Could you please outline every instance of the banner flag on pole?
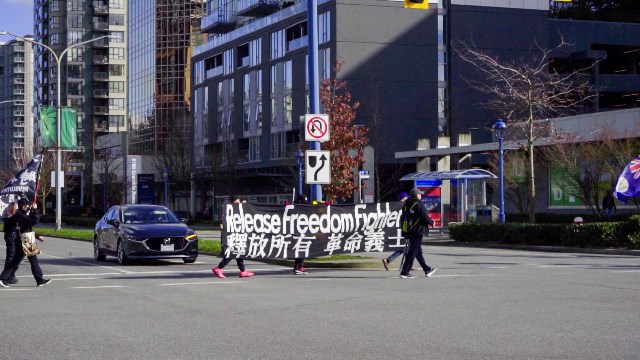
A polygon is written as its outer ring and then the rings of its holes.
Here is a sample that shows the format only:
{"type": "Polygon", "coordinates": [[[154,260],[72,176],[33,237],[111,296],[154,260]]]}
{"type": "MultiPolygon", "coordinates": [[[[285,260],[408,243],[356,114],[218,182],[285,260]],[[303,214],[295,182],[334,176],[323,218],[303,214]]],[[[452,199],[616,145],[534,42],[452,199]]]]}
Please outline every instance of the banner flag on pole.
{"type": "Polygon", "coordinates": [[[41,106],[39,128],[40,129],[41,143],[42,147],[47,148],[51,148],[56,147],[56,140],[57,136],[56,129],[56,108],[52,106],[41,106]]]}
{"type": "Polygon", "coordinates": [[[614,196],[623,203],[626,204],[629,198],[640,195],[640,155],[637,158],[633,160],[627,165],[619,176],[614,192],[614,196]]]}
{"type": "Polygon", "coordinates": [[[77,109],[70,107],[61,107],[61,138],[62,148],[70,148],[78,146],[77,135],[77,109]]]}
{"type": "Polygon", "coordinates": [[[7,217],[7,208],[12,202],[16,201],[20,198],[27,198],[30,203],[34,203],[36,198],[36,194],[40,177],[41,168],[44,155],[42,154],[38,154],[23,168],[16,174],[14,178],[10,179],[4,187],[0,191],[0,213],[2,218],[7,217]]]}

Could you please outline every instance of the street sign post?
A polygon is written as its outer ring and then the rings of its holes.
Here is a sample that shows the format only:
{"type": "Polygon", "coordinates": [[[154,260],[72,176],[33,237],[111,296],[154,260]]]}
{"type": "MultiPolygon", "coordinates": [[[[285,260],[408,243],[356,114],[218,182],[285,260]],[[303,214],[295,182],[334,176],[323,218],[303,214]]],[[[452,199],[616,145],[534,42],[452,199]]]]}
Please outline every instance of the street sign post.
{"type": "Polygon", "coordinates": [[[325,114],[305,114],[305,141],[325,142],[329,140],[329,116],[325,114]]]}
{"type": "Polygon", "coordinates": [[[306,150],[305,154],[306,184],[330,184],[331,180],[331,172],[330,153],[329,151],[315,150],[306,150]]]}

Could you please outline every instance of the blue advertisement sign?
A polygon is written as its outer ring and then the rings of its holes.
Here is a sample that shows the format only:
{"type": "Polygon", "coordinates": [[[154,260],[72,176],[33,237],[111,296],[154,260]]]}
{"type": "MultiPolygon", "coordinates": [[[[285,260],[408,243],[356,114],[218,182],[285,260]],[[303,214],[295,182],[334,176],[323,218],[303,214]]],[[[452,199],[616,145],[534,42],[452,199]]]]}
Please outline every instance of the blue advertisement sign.
{"type": "Polygon", "coordinates": [[[438,179],[428,179],[424,180],[416,180],[415,182],[415,186],[418,187],[430,187],[441,186],[442,182],[442,180],[438,179]]]}
{"type": "Polygon", "coordinates": [[[155,174],[137,174],[137,186],[138,204],[155,204],[155,174]]]}

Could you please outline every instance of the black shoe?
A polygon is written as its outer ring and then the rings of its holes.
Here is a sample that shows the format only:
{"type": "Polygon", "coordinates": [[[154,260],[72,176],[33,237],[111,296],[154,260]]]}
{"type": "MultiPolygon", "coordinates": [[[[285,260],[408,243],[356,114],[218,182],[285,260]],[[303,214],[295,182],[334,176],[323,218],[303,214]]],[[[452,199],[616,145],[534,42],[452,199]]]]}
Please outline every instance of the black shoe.
{"type": "Polygon", "coordinates": [[[43,279],[43,281],[39,284],[36,286],[40,287],[44,286],[48,284],[53,280],[50,279],[43,279]]]}
{"type": "Polygon", "coordinates": [[[7,288],[11,287],[2,280],[0,280],[0,287],[7,288]]]}
{"type": "Polygon", "coordinates": [[[427,277],[431,277],[433,274],[434,273],[435,273],[437,269],[435,268],[431,268],[429,271],[425,272],[425,276],[427,277]]]}
{"type": "Polygon", "coordinates": [[[382,259],[382,262],[384,267],[386,271],[389,271],[389,266],[388,268],[389,261],[386,259],[382,259]]]}
{"type": "Polygon", "coordinates": [[[18,283],[18,279],[16,277],[12,277],[8,279],[7,278],[6,284],[14,285],[18,283]]]}
{"type": "Polygon", "coordinates": [[[404,278],[402,279],[409,278],[414,278],[414,276],[413,275],[409,273],[410,274],[400,274],[400,278],[404,278]]]}

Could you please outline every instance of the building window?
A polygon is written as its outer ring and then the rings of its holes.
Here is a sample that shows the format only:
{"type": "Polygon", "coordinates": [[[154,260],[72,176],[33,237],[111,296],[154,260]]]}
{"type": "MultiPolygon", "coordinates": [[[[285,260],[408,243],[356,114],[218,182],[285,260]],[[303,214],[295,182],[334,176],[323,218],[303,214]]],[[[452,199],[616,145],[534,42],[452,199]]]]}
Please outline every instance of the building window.
{"type": "Polygon", "coordinates": [[[124,41],[124,32],[120,31],[110,31],[109,36],[109,41],[115,43],[123,43],[124,41]]]}
{"type": "Polygon", "coordinates": [[[318,28],[319,38],[318,40],[320,44],[328,42],[331,40],[330,25],[330,11],[326,11],[328,12],[323,13],[318,16],[318,28]]]}
{"type": "Polygon", "coordinates": [[[70,49],[69,50],[67,60],[73,62],[82,62],[83,60],[84,47],[74,47],[70,49]]]}
{"type": "Polygon", "coordinates": [[[59,39],[59,34],[57,33],[53,33],[55,34],[51,34],[50,39],[51,46],[52,45],[58,45],[60,44],[59,39]]]}
{"type": "Polygon", "coordinates": [[[260,138],[259,136],[249,137],[249,161],[259,161],[260,159],[260,138]]]}
{"type": "Polygon", "coordinates": [[[70,16],[69,14],[68,22],[72,28],[83,28],[83,24],[82,21],[83,15],[79,14],[71,14],[70,16]]]}
{"type": "Polygon", "coordinates": [[[279,132],[275,133],[271,133],[270,159],[279,159],[285,157],[285,140],[286,140],[284,132],[279,132]]]}
{"type": "Polygon", "coordinates": [[[115,9],[124,9],[124,0],[109,0],[109,7],[115,9]]]}
{"type": "Polygon", "coordinates": [[[109,101],[109,110],[124,110],[124,99],[112,98],[110,98],[109,101]]]}
{"type": "Polygon", "coordinates": [[[111,47],[110,49],[109,47],[109,59],[112,60],[124,60],[125,49],[123,48],[115,48],[111,47]]]}
{"type": "Polygon", "coordinates": [[[307,46],[308,41],[307,32],[307,25],[306,21],[301,23],[297,24],[286,29],[286,39],[287,51],[291,51],[307,46]]]}
{"type": "Polygon", "coordinates": [[[68,40],[69,44],[77,44],[81,42],[82,42],[83,32],[83,30],[72,30],[67,32],[68,40]]]}
{"type": "Polygon", "coordinates": [[[112,127],[123,127],[124,125],[124,115],[109,115],[109,126],[112,127]]]}
{"type": "Polygon", "coordinates": [[[285,34],[284,30],[280,30],[272,33],[271,36],[271,59],[273,60],[279,58],[284,55],[285,45],[285,34]]]}
{"type": "Polygon", "coordinates": [[[284,96],[284,120],[286,124],[291,124],[292,122],[292,97],[291,95],[288,95],[284,96]]]}
{"type": "Polygon", "coordinates": [[[120,26],[124,26],[125,24],[125,15],[123,14],[116,14],[110,13],[109,16],[109,25],[120,26]]]}
{"type": "Polygon", "coordinates": [[[109,84],[109,92],[112,93],[124,93],[125,91],[125,82],[121,81],[110,81],[109,84]]]}
{"type": "Polygon", "coordinates": [[[124,65],[110,64],[109,65],[109,75],[112,76],[124,76],[124,65]]]}

